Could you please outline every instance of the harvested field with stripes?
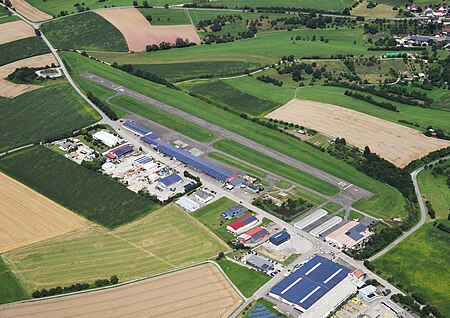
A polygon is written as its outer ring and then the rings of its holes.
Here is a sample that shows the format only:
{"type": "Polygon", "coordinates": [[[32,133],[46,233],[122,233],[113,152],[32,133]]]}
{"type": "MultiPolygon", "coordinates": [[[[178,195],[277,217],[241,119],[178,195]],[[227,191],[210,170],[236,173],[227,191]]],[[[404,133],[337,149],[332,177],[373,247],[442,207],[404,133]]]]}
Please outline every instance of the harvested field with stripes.
{"type": "Polygon", "coordinates": [[[167,274],[146,280],[108,289],[64,297],[34,302],[0,306],[0,316],[7,318],[30,316],[37,318],[42,317],[119,317],[191,317],[226,318],[241,304],[241,299],[237,293],[214,264],[204,264],[198,266],[167,274]]]}
{"type": "Polygon", "coordinates": [[[33,22],[38,22],[48,20],[53,18],[54,17],[42,11],[31,5],[25,0],[11,0],[11,2],[13,6],[16,10],[18,12],[22,15],[29,20],[33,22]]]}
{"type": "Polygon", "coordinates": [[[2,202],[0,209],[0,254],[19,247],[38,242],[84,227],[88,223],[85,219],[59,205],[24,185],[5,175],[0,172],[0,202],[2,202]]]}
{"type": "Polygon", "coordinates": [[[416,130],[349,109],[329,104],[312,101],[294,99],[266,116],[266,117],[281,120],[314,129],[334,137],[345,138],[347,142],[362,149],[368,145],[372,151],[401,168],[405,167],[411,161],[422,157],[430,152],[450,146],[450,142],[448,141],[427,137],[420,132],[416,130]]]}
{"type": "Polygon", "coordinates": [[[28,92],[41,88],[43,86],[28,84],[17,84],[6,80],[7,76],[12,73],[13,73],[16,68],[26,67],[35,68],[49,66],[53,63],[58,64],[53,54],[49,53],[47,54],[41,55],[28,58],[11,63],[0,67],[0,97],[13,98],[28,92]]]}
{"type": "Polygon", "coordinates": [[[123,281],[158,273],[211,258],[215,256],[221,251],[227,251],[228,247],[206,228],[176,205],[172,204],[160,209],[139,220],[110,231],[94,226],[82,229],[32,246],[14,250],[4,255],[5,260],[13,271],[22,281],[29,292],[36,289],[70,285],[77,282],[94,283],[95,280],[116,275],[123,281]]]}
{"type": "Polygon", "coordinates": [[[31,26],[20,20],[16,21],[0,24],[0,44],[8,43],[14,41],[25,38],[32,37],[36,35],[34,30],[31,26]]]}
{"type": "Polygon", "coordinates": [[[117,28],[122,33],[125,38],[130,51],[139,52],[145,51],[147,45],[155,44],[158,45],[162,42],[174,43],[177,38],[187,39],[191,42],[199,44],[201,40],[197,34],[195,27],[191,24],[183,25],[153,26],[146,19],[137,9],[131,8],[127,8],[125,9],[118,9],[98,10],[97,13],[117,28]]]}

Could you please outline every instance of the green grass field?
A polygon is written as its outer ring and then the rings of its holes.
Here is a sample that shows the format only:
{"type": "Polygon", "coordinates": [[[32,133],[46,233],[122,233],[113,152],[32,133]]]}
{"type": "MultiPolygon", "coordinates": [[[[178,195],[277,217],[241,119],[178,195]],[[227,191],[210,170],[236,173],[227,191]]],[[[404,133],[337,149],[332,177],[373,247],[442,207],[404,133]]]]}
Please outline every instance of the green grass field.
{"type": "Polygon", "coordinates": [[[16,61],[26,58],[38,55],[49,53],[50,51],[48,47],[40,37],[35,36],[18,40],[0,45],[0,66],[16,61]]]}
{"type": "Polygon", "coordinates": [[[352,220],[357,219],[359,221],[363,219],[364,217],[365,216],[353,210],[351,210],[349,215],[349,219],[352,220]]]}
{"type": "Polygon", "coordinates": [[[41,29],[46,36],[55,48],[62,49],[79,49],[99,51],[128,51],[128,47],[126,43],[125,39],[119,30],[99,15],[93,12],[86,12],[86,13],[65,17],[61,19],[53,20],[42,25],[41,29]]]}
{"type": "Polygon", "coordinates": [[[281,189],[288,189],[292,187],[292,184],[286,181],[282,180],[281,181],[277,181],[275,184],[275,186],[281,189]]]}
{"type": "Polygon", "coordinates": [[[298,197],[300,197],[314,204],[315,205],[319,205],[327,201],[326,200],[326,199],[308,191],[303,189],[299,187],[295,187],[292,192],[298,197]]]}
{"type": "Polygon", "coordinates": [[[129,222],[157,209],[158,205],[129,190],[125,186],[115,182],[106,175],[85,168],[42,146],[35,146],[3,157],[0,161],[0,169],[7,174],[65,207],[91,220],[109,228],[113,228],[129,222]]]}
{"type": "Polygon", "coordinates": [[[69,285],[76,282],[85,282],[93,284],[96,279],[103,278],[108,278],[112,275],[117,275],[121,281],[154,274],[185,265],[205,260],[214,257],[221,251],[227,251],[227,246],[215,237],[194,219],[177,206],[171,204],[137,221],[121,227],[113,231],[106,231],[94,226],[86,228],[30,246],[12,251],[5,255],[7,262],[25,284],[29,292],[35,289],[69,285]]]}
{"type": "Polygon", "coordinates": [[[5,16],[0,16],[0,24],[16,21],[20,20],[19,19],[17,16],[13,16],[3,15],[5,16]]]}
{"type": "MultiPolygon", "coordinates": [[[[206,77],[221,77],[241,75],[247,70],[252,70],[260,68],[262,64],[258,63],[235,61],[205,61],[203,62],[173,63],[163,64],[133,64],[133,68],[144,70],[158,75],[171,81],[176,82],[199,78],[206,77]]],[[[95,57],[98,54],[94,53],[95,57]]]]}
{"type": "Polygon", "coordinates": [[[433,175],[430,170],[423,170],[418,176],[418,181],[421,192],[424,199],[430,201],[433,207],[436,212],[436,219],[447,219],[450,212],[450,190],[447,184],[446,180],[446,176],[442,175],[433,175]]]}
{"type": "Polygon", "coordinates": [[[222,260],[217,261],[228,277],[234,284],[242,293],[245,297],[249,297],[253,295],[257,290],[270,280],[270,277],[263,274],[254,270],[225,259],[220,259],[222,260]]]}
{"type": "Polygon", "coordinates": [[[29,297],[23,288],[20,282],[13,273],[12,273],[4,262],[2,257],[0,255],[0,280],[1,284],[0,293],[0,304],[2,304],[10,302],[25,299],[29,297]]]}
{"type": "Polygon", "coordinates": [[[319,2],[308,0],[278,0],[274,1],[266,0],[248,0],[244,2],[237,0],[219,0],[213,4],[226,6],[229,8],[241,8],[247,6],[252,8],[263,7],[280,7],[303,8],[339,12],[343,10],[346,7],[351,7],[354,1],[348,0],[337,1],[333,0],[326,0],[319,2]]]}
{"type": "Polygon", "coordinates": [[[226,227],[229,222],[223,219],[221,215],[225,210],[237,204],[226,197],[223,197],[211,203],[192,213],[192,216],[199,220],[203,224],[213,232],[225,242],[227,242],[235,238],[233,235],[227,231],[226,227]]]}
{"type": "Polygon", "coordinates": [[[210,142],[217,138],[216,134],[206,129],[181,118],[172,115],[151,105],[139,101],[131,97],[125,96],[119,96],[111,99],[111,103],[121,107],[131,112],[158,123],[200,142],[210,142]]]}
{"type": "Polygon", "coordinates": [[[271,111],[280,105],[272,101],[263,99],[237,89],[223,81],[213,81],[211,82],[198,82],[190,87],[189,89],[195,93],[235,110],[236,111],[256,116],[264,114],[271,111]]]}
{"type": "Polygon", "coordinates": [[[333,213],[337,211],[341,208],[342,208],[342,206],[334,202],[330,202],[326,204],[323,208],[324,209],[330,213],[333,213]]]}
{"type": "Polygon", "coordinates": [[[450,110],[450,93],[447,92],[436,98],[431,107],[448,111],[450,110]]]}
{"type": "MultiPolygon", "coordinates": [[[[431,305],[435,306],[445,317],[449,317],[450,309],[450,281],[447,274],[450,260],[450,238],[449,234],[438,229],[430,223],[424,225],[417,231],[403,241],[386,254],[373,262],[377,270],[381,271],[383,277],[393,277],[395,282],[402,284],[408,291],[422,293],[431,305]]],[[[450,221],[443,221],[448,226],[450,226],[450,221]]]]}
{"type": "Polygon", "coordinates": [[[251,163],[271,172],[298,183],[324,194],[329,195],[335,195],[339,193],[339,188],[293,167],[287,164],[272,158],[231,140],[223,139],[213,144],[214,148],[251,163]]]}
{"type": "Polygon", "coordinates": [[[57,84],[27,93],[12,99],[0,99],[0,119],[3,123],[0,128],[0,151],[14,148],[23,145],[44,140],[51,137],[56,137],[64,133],[69,133],[75,130],[92,124],[100,119],[99,114],[93,109],[67,84],[57,84]]]}
{"type": "Polygon", "coordinates": [[[193,97],[181,91],[177,91],[133,76],[72,52],[61,52],[64,61],[71,69],[74,79],[82,89],[86,92],[100,86],[78,75],[88,71],[131,89],[171,105],[198,117],[227,129],[262,144],[291,157],[311,165],[319,169],[339,177],[347,181],[365,188],[377,194],[369,200],[360,200],[355,207],[361,210],[372,214],[376,217],[381,217],[387,219],[406,216],[404,205],[404,200],[399,191],[388,185],[372,179],[365,174],[337,159],[289,136],[246,120],[193,97]]]}
{"type": "Polygon", "coordinates": [[[265,173],[246,164],[236,160],[228,156],[222,154],[218,152],[210,152],[209,154],[208,152],[208,157],[222,162],[228,165],[233,166],[254,176],[262,178],[266,177],[266,173],[265,173]]]}
{"type": "Polygon", "coordinates": [[[154,8],[140,8],[139,11],[146,17],[150,15],[153,19],[149,22],[153,25],[176,25],[191,24],[187,10],[177,10],[154,8]]]}
{"type": "MultiPolygon", "coordinates": [[[[396,123],[401,119],[419,124],[420,128],[407,126],[413,128],[422,130],[426,129],[428,125],[432,125],[448,131],[450,130],[450,112],[447,112],[435,109],[407,105],[391,101],[372,95],[374,100],[379,101],[388,102],[396,106],[399,112],[393,112],[357,99],[343,95],[346,89],[335,87],[313,86],[315,87],[305,87],[298,90],[297,98],[302,99],[313,100],[321,102],[328,103],[358,111],[379,118],[396,123]]],[[[363,95],[371,95],[365,93],[363,95]]]]}

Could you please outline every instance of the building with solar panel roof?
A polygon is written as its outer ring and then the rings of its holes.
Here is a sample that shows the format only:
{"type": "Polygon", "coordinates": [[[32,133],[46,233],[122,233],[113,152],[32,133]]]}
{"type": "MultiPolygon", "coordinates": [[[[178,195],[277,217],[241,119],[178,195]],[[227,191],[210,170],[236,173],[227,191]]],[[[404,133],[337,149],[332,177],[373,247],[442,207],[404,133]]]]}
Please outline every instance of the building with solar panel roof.
{"type": "Polygon", "coordinates": [[[350,221],[336,230],[326,236],[325,240],[341,248],[353,248],[357,246],[368,238],[374,234],[374,233],[369,230],[367,226],[358,222],[354,221],[350,221]]]}
{"type": "Polygon", "coordinates": [[[258,224],[258,220],[254,215],[250,214],[240,218],[233,222],[227,225],[227,230],[235,234],[241,233],[245,231],[250,229],[258,224]]]}
{"type": "Polygon", "coordinates": [[[351,282],[350,269],[345,266],[336,263],[321,256],[316,255],[305,263],[298,269],[285,278],[270,290],[269,295],[287,304],[304,313],[301,317],[310,317],[319,318],[328,316],[331,312],[357,290],[356,286],[351,282]]]}

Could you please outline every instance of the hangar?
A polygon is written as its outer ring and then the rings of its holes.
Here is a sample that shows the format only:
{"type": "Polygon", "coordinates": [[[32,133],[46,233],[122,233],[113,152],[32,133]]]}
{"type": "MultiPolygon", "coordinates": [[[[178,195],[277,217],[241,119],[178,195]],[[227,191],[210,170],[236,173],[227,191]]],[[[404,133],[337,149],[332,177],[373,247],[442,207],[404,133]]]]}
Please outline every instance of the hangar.
{"type": "Polygon", "coordinates": [[[279,245],[287,241],[291,238],[290,234],[285,230],[282,231],[277,233],[273,235],[269,238],[270,242],[278,246],[279,245]]]}
{"type": "Polygon", "coordinates": [[[341,248],[347,247],[348,248],[352,248],[364,241],[369,237],[375,234],[369,230],[367,226],[355,221],[351,221],[326,236],[325,240],[334,244],[341,248]]]}
{"type": "Polygon", "coordinates": [[[305,316],[318,318],[326,316],[349,296],[356,291],[356,286],[351,283],[351,279],[349,275],[350,269],[342,265],[336,263],[321,256],[316,255],[305,263],[299,269],[292,273],[271,289],[269,293],[270,296],[290,305],[306,314],[305,316]]]}
{"type": "Polygon", "coordinates": [[[98,131],[92,135],[93,138],[99,140],[107,146],[109,147],[113,147],[120,143],[121,139],[110,133],[106,131],[98,131]]]}
{"type": "Polygon", "coordinates": [[[196,202],[187,197],[181,197],[180,199],[176,201],[177,206],[178,205],[189,212],[192,212],[196,210],[201,206],[196,202]]]}
{"type": "Polygon", "coordinates": [[[163,188],[161,189],[166,189],[171,187],[182,182],[182,178],[177,174],[172,174],[170,175],[165,177],[159,180],[158,187],[163,188]]]}
{"type": "Polygon", "coordinates": [[[110,150],[104,153],[104,155],[111,159],[119,158],[124,155],[133,151],[133,147],[129,144],[124,144],[110,150]]]}

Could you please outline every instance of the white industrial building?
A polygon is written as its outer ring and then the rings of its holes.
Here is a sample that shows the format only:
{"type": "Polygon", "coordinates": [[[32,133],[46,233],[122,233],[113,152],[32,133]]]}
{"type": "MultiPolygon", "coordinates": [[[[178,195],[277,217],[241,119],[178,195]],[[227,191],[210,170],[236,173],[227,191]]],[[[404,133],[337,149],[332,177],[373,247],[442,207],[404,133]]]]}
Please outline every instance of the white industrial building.
{"type": "Polygon", "coordinates": [[[196,210],[200,207],[199,203],[196,202],[187,197],[183,197],[176,201],[177,206],[178,205],[189,212],[192,212],[196,210]]]}
{"type": "Polygon", "coordinates": [[[302,229],[313,223],[323,217],[327,215],[329,213],[325,210],[323,209],[319,209],[304,217],[300,220],[294,224],[295,227],[301,229],[302,229]]]}
{"type": "Polygon", "coordinates": [[[98,131],[92,135],[93,138],[98,140],[105,144],[105,145],[109,147],[113,147],[120,143],[121,141],[122,140],[109,132],[105,131],[98,131]]]}
{"type": "Polygon", "coordinates": [[[214,195],[212,195],[212,194],[202,190],[199,190],[195,192],[195,197],[198,201],[203,203],[205,204],[209,202],[214,199],[214,195]]]}

